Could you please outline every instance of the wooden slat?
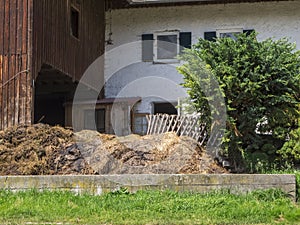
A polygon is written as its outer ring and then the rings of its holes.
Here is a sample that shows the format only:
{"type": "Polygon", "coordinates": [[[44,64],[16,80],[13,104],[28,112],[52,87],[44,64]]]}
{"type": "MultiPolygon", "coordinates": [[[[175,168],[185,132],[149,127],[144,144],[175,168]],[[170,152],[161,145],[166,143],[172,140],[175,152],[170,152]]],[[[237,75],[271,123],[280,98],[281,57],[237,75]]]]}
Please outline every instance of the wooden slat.
{"type": "MultiPolygon", "coordinates": [[[[7,127],[8,125],[8,91],[7,85],[6,85],[2,86],[3,106],[3,126],[7,127]]],[[[8,56],[4,56],[3,61],[3,85],[8,80],[9,67],[8,66],[9,62],[9,58],[8,56]]]]}
{"type": "Polygon", "coordinates": [[[8,58],[9,48],[9,4],[10,4],[9,0],[5,0],[4,3],[4,20],[5,22],[3,28],[3,37],[4,35],[3,44],[3,83],[2,89],[3,103],[2,108],[3,106],[3,126],[7,126],[7,122],[8,114],[7,116],[8,100],[8,90],[6,85],[3,84],[9,79],[8,75],[9,67],[8,69],[9,62],[8,58]]]}
{"type": "Polygon", "coordinates": [[[0,55],[0,87],[1,85],[0,92],[0,128],[4,127],[3,126],[3,120],[4,122],[3,115],[4,111],[3,104],[3,92],[2,94],[3,90],[2,86],[3,84],[3,57],[4,56],[0,55]]]}
{"type": "Polygon", "coordinates": [[[7,117],[8,115],[7,121],[8,127],[14,125],[14,86],[14,80],[13,78],[16,70],[15,69],[15,59],[14,55],[10,55],[12,56],[8,57],[8,72],[9,76],[10,74],[12,75],[11,79],[7,84],[6,86],[8,90],[7,103],[7,117]]]}
{"type": "Polygon", "coordinates": [[[148,124],[147,130],[147,134],[151,134],[150,133],[152,122],[152,116],[150,115],[146,115],[146,117],[148,124]]]}
{"type": "Polygon", "coordinates": [[[10,0],[4,0],[4,30],[3,28],[4,36],[4,42],[3,49],[4,47],[3,54],[5,55],[9,54],[9,45],[10,35],[9,37],[10,31],[9,33],[10,21],[9,13],[10,7],[10,0]]]}
{"type": "Polygon", "coordinates": [[[169,116],[171,117],[169,121],[169,125],[168,126],[167,131],[170,131],[171,130],[174,119],[175,118],[174,115],[169,116]]]}
{"type": "MultiPolygon", "coordinates": [[[[19,105],[20,106],[19,111],[20,118],[18,123],[25,124],[26,120],[26,83],[26,78],[25,74],[21,74],[19,77],[19,81],[20,85],[19,90],[20,94],[19,105]]],[[[26,55],[22,55],[21,58],[21,71],[26,70],[27,64],[27,57],[26,55]]]]}
{"type": "Polygon", "coordinates": [[[27,38],[28,26],[28,11],[27,4],[28,4],[27,0],[23,0],[22,3],[22,9],[23,7],[22,14],[22,37],[21,35],[22,41],[22,54],[26,54],[27,52],[27,44],[28,36],[27,38]]]}
{"type": "Polygon", "coordinates": [[[17,52],[18,54],[22,54],[22,40],[21,36],[22,38],[23,18],[23,0],[18,0],[17,5],[18,9],[17,18],[17,44],[16,49],[17,47],[17,52]]]}
{"type": "Polygon", "coordinates": [[[17,35],[16,37],[17,25],[16,26],[17,19],[16,21],[17,7],[16,0],[12,0],[11,2],[10,0],[9,17],[9,25],[10,23],[9,32],[9,55],[9,77],[10,81],[7,85],[8,91],[8,126],[11,126],[15,124],[15,115],[14,117],[15,109],[15,103],[14,105],[15,99],[15,79],[14,77],[17,72],[16,71],[16,43],[17,35]]]}
{"type": "MultiPolygon", "coordinates": [[[[15,42],[16,64],[15,62],[16,73],[20,72],[21,71],[21,67],[22,43],[22,38],[20,38],[22,34],[22,11],[23,9],[21,0],[16,0],[16,19],[15,17],[16,25],[16,38],[15,42]]],[[[14,118],[15,124],[19,124],[19,115],[20,109],[19,111],[20,103],[20,76],[23,76],[21,75],[20,75],[15,78],[15,82],[14,91],[15,89],[14,96],[14,107],[15,109],[14,114],[14,118]]]]}
{"type": "Polygon", "coordinates": [[[5,1],[0,1],[0,9],[3,9],[1,10],[0,11],[0,33],[1,31],[0,36],[0,54],[3,54],[4,48],[4,42],[3,44],[4,38],[4,23],[5,17],[4,19],[5,13],[5,1]]]}
{"type": "MultiPolygon", "coordinates": [[[[21,55],[20,59],[21,63],[20,69],[21,67],[21,71],[23,71],[27,69],[27,31],[28,29],[27,24],[28,26],[27,19],[27,0],[23,0],[22,3],[22,12],[20,16],[22,17],[22,33],[21,35],[22,39],[21,46],[18,48],[21,48],[21,55]]],[[[20,117],[19,122],[23,124],[26,122],[26,84],[27,86],[26,78],[26,74],[20,74],[19,79],[19,91],[20,95],[19,106],[20,106],[19,113],[20,117]]]]}
{"type": "Polygon", "coordinates": [[[17,38],[16,34],[17,28],[17,0],[11,0],[10,3],[9,14],[10,34],[9,32],[10,37],[9,44],[9,50],[12,55],[16,54],[16,42],[17,38]]]}
{"type": "MultiPolygon", "coordinates": [[[[20,74],[20,75],[16,77],[15,82],[15,96],[14,101],[15,107],[14,105],[15,110],[14,115],[15,119],[14,117],[15,124],[19,124],[19,106],[20,90],[20,76],[22,76],[22,74],[20,74]]],[[[16,58],[16,71],[21,71],[20,62],[20,55],[17,55],[16,58]]]]}
{"type": "MultiPolygon", "coordinates": [[[[32,37],[33,17],[33,0],[27,0],[27,21],[28,25],[27,34],[27,57],[26,70],[31,71],[32,71],[32,59],[33,61],[32,55],[33,57],[32,50],[32,37]]],[[[32,73],[27,71],[26,76],[26,88],[27,86],[26,93],[26,116],[25,123],[29,125],[32,121],[33,111],[32,90],[32,73]]]]}
{"type": "Polygon", "coordinates": [[[3,80],[4,71],[3,70],[3,63],[4,45],[4,30],[5,12],[5,1],[0,1],[0,8],[3,10],[0,10],[0,88],[1,86],[0,91],[0,130],[3,126],[4,118],[4,105],[3,90],[2,86],[4,81],[3,80]]]}

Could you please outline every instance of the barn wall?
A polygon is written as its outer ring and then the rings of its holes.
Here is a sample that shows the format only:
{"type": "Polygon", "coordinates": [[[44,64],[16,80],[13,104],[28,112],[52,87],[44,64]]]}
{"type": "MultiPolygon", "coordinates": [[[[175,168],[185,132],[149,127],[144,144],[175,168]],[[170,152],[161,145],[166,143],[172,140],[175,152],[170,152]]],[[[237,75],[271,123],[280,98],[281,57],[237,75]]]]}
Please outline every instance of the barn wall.
{"type": "Polygon", "coordinates": [[[34,91],[33,84],[43,64],[47,64],[73,78],[74,81],[79,80],[86,69],[94,60],[104,52],[104,33],[105,26],[104,5],[104,1],[94,0],[1,0],[0,3],[0,130],[16,124],[29,124],[33,122],[34,102],[33,95],[34,91]],[[80,3],[78,8],[80,12],[79,39],[74,38],[71,34],[70,29],[70,6],[72,2],[80,3]]]}
{"type": "Polygon", "coordinates": [[[0,129],[16,124],[20,124],[31,123],[32,95],[32,81],[31,77],[32,73],[31,66],[31,53],[32,49],[31,45],[32,35],[32,0],[1,0],[0,3],[0,129]]]}
{"type": "Polygon", "coordinates": [[[86,69],[96,58],[104,52],[104,30],[105,24],[104,5],[104,1],[94,0],[34,0],[34,27],[33,46],[34,50],[33,54],[34,58],[34,77],[36,78],[43,63],[50,65],[73,78],[75,80],[79,80],[86,69]],[[75,3],[79,2],[78,8],[80,12],[79,39],[74,38],[71,34],[70,21],[70,4],[75,3]]]}

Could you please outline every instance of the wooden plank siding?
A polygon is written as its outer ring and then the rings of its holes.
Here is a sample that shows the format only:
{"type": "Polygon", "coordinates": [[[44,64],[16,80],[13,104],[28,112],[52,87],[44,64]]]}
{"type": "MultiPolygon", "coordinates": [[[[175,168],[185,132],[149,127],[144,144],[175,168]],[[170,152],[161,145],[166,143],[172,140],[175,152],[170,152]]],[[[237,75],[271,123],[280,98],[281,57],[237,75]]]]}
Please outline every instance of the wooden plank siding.
{"type": "Polygon", "coordinates": [[[104,7],[104,1],[94,0],[81,0],[79,5],[76,4],[80,12],[79,37],[78,39],[71,35],[70,20],[70,10],[73,0],[34,0],[34,22],[33,27],[34,31],[33,40],[33,56],[34,78],[36,78],[43,64],[49,65],[70,76],[75,80],[79,80],[84,72],[91,63],[104,52],[105,22],[104,7]]]}
{"type": "Polygon", "coordinates": [[[105,10],[104,1],[100,0],[1,0],[0,3],[0,130],[13,125],[20,124],[29,124],[33,122],[34,104],[34,88],[33,84],[44,64],[50,65],[54,68],[73,78],[74,81],[79,80],[86,69],[97,57],[104,53],[105,21],[105,10]],[[73,1],[79,4],[80,17],[79,34],[79,39],[74,38],[71,34],[70,29],[70,7],[73,1]]]}
{"type": "Polygon", "coordinates": [[[31,123],[32,95],[31,76],[30,49],[32,48],[31,43],[31,33],[28,31],[32,30],[32,0],[2,0],[0,3],[0,129],[17,124],[31,123]]]}

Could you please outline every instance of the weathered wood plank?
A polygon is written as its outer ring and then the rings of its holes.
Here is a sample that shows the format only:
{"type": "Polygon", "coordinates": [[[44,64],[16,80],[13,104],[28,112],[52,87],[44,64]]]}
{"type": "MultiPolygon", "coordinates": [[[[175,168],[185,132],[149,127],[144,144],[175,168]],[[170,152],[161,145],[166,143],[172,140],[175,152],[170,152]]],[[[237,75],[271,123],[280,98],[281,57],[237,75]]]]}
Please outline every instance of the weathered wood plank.
{"type": "Polygon", "coordinates": [[[10,17],[9,13],[10,7],[10,0],[4,0],[4,27],[3,31],[4,35],[4,42],[3,49],[4,47],[3,54],[5,55],[9,54],[9,42],[10,38],[9,34],[10,22],[10,17]]]}
{"type": "Polygon", "coordinates": [[[8,93],[8,89],[6,84],[5,86],[6,81],[8,81],[9,65],[8,67],[9,62],[9,58],[8,56],[4,56],[3,59],[3,84],[2,88],[3,104],[3,124],[4,126],[8,126],[8,93]]]}
{"type": "Polygon", "coordinates": [[[26,70],[29,71],[25,73],[26,75],[26,88],[27,86],[26,93],[26,116],[25,123],[27,124],[31,124],[33,115],[33,107],[34,109],[32,98],[33,100],[32,91],[32,55],[33,57],[32,50],[32,38],[33,18],[33,0],[27,0],[27,21],[28,26],[27,33],[27,59],[26,70]]]}
{"type": "Polygon", "coordinates": [[[2,89],[3,81],[3,57],[0,53],[0,128],[4,127],[3,126],[3,120],[4,122],[3,116],[4,112],[3,103],[3,87],[2,89]]]}

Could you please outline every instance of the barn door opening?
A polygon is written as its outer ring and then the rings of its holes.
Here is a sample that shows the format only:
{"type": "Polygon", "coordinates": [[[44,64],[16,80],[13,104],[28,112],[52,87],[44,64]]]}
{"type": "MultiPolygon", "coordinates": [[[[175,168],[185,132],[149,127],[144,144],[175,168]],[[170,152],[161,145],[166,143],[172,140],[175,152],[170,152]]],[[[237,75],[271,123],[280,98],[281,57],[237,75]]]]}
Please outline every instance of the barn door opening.
{"type": "Polygon", "coordinates": [[[177,107],[176,109],[177,104],[176,103],[164,102],[159,102],[155,103],[154,101],[153,105],[154,103],[154,114],[162,114],[177,115],[177,107]]]}
{"type": "Polygon", "coordinates": [[[65,126],[65,110],[64,103],[72,101],[77,85],[76,83],[72,81],[72,78],[61,72],[47,65],[43,65],[41,70],[35,82],[35,91],[34,114],[34,123],[45,123],[51,125],[58,125],[65,126]]]}

